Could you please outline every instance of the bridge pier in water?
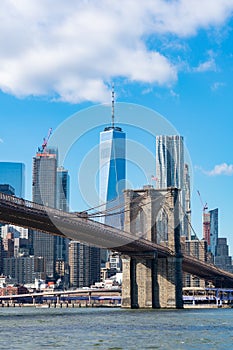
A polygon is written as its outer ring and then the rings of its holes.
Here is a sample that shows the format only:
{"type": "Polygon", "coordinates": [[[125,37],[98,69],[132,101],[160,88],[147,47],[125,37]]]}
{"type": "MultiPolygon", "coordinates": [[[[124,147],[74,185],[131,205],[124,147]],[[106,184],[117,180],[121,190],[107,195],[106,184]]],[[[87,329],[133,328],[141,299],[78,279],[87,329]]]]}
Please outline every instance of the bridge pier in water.
{"type": "Polygon", "coordinates": [[[149,188],[141,190],[127,190],[125,194],[126,203],[128,203],[128,208],[126,208],[125,223],[125,230],[135,234],[135,239],[138,239],[138,228],[144,233],[143,237],[152,241],[166,246],[175,253],[171,256],[160,256],[158,251],[144,252],[127,252],[122,256],[123,270],[122,293],[122,307],[129,308],[183,308],[182,287],[182,258],[180,244],[179,210],[178,199],[178,189],[157,190],[149,188]],[[159,236],[159,225],[158,220],[161,214],[161,209],[163,214],[163,218],[167,223],[163,236],[159,236]]]}

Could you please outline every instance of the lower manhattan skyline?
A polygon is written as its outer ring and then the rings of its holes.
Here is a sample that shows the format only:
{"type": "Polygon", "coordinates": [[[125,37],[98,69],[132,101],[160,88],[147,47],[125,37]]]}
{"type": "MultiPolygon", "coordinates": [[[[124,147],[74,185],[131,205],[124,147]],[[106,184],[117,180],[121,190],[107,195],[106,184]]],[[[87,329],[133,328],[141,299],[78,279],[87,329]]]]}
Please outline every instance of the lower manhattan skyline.
{"type": "Polygon", "coordinates": [[[233,204],[233,159],[232,155],[233,105],[233,0],[127,0],[121,1],[97,0],[3,0],[0,4],[0,314],[1,327],[0,349],[26,349],[57,348],[86,350],[97,347],[102,350],[168,349],[232,349],[233,271],[233,225],[231,220],[233,204]]]}
{"type": "MultiPolygon", "coordinates": [[[[44,16],[44,26],[40,24],[40,18],[47,9],[40,5],[26,7],[27,0],[24,7],[20,5],[9,5],[9,18],[0,24],[1,32],[7,37],[11,36],[11,43],[5,41],[1,43],[4,54],[0,56],[0,118],[1,122],[0,141],[0,161],[23,162],[26,168],[25,198],[31,200],[32,196],[32,159],[51,127],[53,136],[62,125],[66,126],[66,121],[77,112],[85,113],[87,107],[93,110],[93,129],[88,126],[88,133],[82,135],[71,147],[63,165],[71,173],[70,193],[71,210],[85,210],[91,204],[83,196],[78,173],[88,155],[99,144],[99,133],[111,119],[111,86],[114,81],[116,96],[116,124],[123,127],[129,140],[144,145],[154,156],[156,129],[148,138],[132,124],[126,126],[120,103],[138,105],[156,112],[183,137],[192,164],[191,216],[194,229],[200,239],[202,238],[202,205],[196,191],[200,192],[203,202],[208,204],[208,210],[219,208],[219,237],[227,237],[231,255],[233,251],[233,226],[231,220],[233,191],[232,180],[233,172],[232,149],[232,120],[233,104],[232,100],[233,76],[232,63],[233,59],[232,48],[232,1],[219,1],[216,5],[210,1],[190,3],[190,7],[186,8],[183,1],[174,2],[156,1],[153,7],[147,2],[143,5],[138,2],[133,9],[127,0],[121,13],[122,18],[118,17],[117,5],[102,8],[91,2],[90,7],[86,9],[84,4],[77,5],[76,12],[68,4],[63,14],[61,5],[49,16],[44,16]],[[97,114],[101,104],[107,107],[105,116],[97,114]],[[24,32],[26,24],[32,28],[32,37],[24,32]],[[93,18],[91,30],[85,23],[86,18],[93,18]],[[86,55],[79,53],[73,47],[85,50],[86,55]],[[18,21],[14,19],[14,13],[19,13],[18,21]],[[143,18],[149,10],[151,16],[143,18]],[[130,10],[130,22],[126,13],[130,10]],[[83,35],[78,33],[81,25],[83,35]],[[201,16],[199,8],[204,6],[201,16]],[[177,17],[169,9],[176,11],[177,17]],[[196,10],[200,16],[194,16],[196,10]],[[105,54],[109,46],[109,55],[105,54]],[[78,36],[71,36],[74,31],[78,36]],[[69,50],[70,54],[62,53],[69,50]]],[[[145,176],[128,163],[126,179],[131,188],[141,188],[155,172],[155,163],[149,166],[145,176]]],[[[69,131],[64,128],[65,135],[69,139],[69,131]]],[[[81,123],[86,118],[81,117],[81,123]]]]}

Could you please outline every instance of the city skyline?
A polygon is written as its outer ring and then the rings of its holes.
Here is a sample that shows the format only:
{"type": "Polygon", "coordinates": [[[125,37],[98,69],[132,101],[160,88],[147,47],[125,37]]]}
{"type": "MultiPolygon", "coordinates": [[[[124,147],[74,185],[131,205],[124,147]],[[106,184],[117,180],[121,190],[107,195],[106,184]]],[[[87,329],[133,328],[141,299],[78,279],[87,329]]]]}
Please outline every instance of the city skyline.
{"type": "MultiPolygon", "coordinates": [[[[90,9],[83,4],[79,9],[66,5],[66,11],[62,11],[62,6],[52,11],[46,6],[23,4],[15,18],[14,13],[19,5],[13,5],[4,12],[9,14],[8,20],[1,22],[1,31],[5,38],[12,38],[1,43],[4,56],[0,56],[0,117],[1,122],[0,145],[0,161],[24,162],[26,166],[26,198],[31,200],[31,187],[32,159],[38,144],[42,144],[48,130],[52,127],[54,131],[69,117],[81,109],[110,101],[111,82],[114,81],[117,94],[117,101],[138,104],[157,111],[172,124],[183,137],[191,158],[193,170],[192,187],[192,224],[200,239],[202,235],[202,207],[196,190],[200,191],[203,201],[208,203],[209,209],[219,208],[219,237],[227,237],[232,255],[233,244],[231,214],[233,193],[232,178],[233,172],[231,131],[232,127],[232,90],[233,86],[232,53],[232,16],[233,2],[222,0],[215,3],[211,1],[193,2],[186,8],[184,2],[155,1],[151,9],[148,1],[144,4],[135,2],[133,10],[127,0],[121,11],[117,11],[117,4],[101,8],[91,2],[90,9]],[[85,15],[93,18],[93,37],[86,26],[85,15]],[[25,34],[25,25],[32,28],[34,42],[25,34]],[[50,11],[51,19],[43,15],[45,27],[41,26],[39,15],[50,11]],[[86,52],[84,56],[72,49],[78,46],[81,51],[86,52]],[[81,41],[77,23],[82,26],[82,39],[81,41]],[[59,21],[57,36],[53,37],[54,29],[59,21]],[[83,24],[79,24],[80,15],[83,16],[83,24]],[[57,56],[58,43],[62,49],[57,56]],[[106,46],[102,47],[104,36],[106,46]],[[70,27],[66,27],[69,19],[70,27]]],[[[65,168],[72,169],[74,175],[71,181],[71,201],[76,209],[84,210],[85,206],[81,199],[81,194],[74,184],[77,180],[77,172],[83,158],[98,141],[99,130],[95,130],[95,140],[91,140],[93,133],[81,141],[81,145],[65,164],[65,168]]],[[[144,184],[133,175],[130,177],[133,187],[144,184]]],[[[124,122],[121,115],[116,113],[117,124],[121,126],[124,122]]],[[[101,130],[101,117],[98,116],[101,130]]],[[[151,168],[152,175],[156,169],[151,168]]],[[[133,135],[137,141],[137,135],[133,135]]]]}

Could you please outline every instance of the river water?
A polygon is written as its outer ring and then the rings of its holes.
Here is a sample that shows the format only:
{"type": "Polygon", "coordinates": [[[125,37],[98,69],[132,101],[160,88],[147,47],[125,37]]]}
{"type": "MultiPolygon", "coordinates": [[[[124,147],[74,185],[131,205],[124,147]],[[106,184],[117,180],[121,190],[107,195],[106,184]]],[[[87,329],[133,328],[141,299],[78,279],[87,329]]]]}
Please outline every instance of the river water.
{"type": "Polygon", "coordinates": [[[53,308],[45,309],[30,307],[0,308],[0,349],[19,349],[53,349],[78,350],[86,349],[117,350],[124,349],[128,350],[139,349],[196,349],[201,350],[233,349],[233,309],[204,309],[164,310],[128,310],[117,308],[77,308],[59,309],[53,308]]]}

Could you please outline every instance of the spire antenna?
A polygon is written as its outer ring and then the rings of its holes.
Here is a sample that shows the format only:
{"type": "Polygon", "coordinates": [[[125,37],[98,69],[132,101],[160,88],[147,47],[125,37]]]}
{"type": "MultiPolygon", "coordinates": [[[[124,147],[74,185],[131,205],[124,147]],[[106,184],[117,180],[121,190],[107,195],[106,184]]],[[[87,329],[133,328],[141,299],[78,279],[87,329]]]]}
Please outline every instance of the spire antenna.
{"type": "Polygon", "coordinates": [[[114,122],[115,117],[114,113],[115,101],[114,84],[112,84],[112,128],[114,128],[114,126],[115,120],[114,122]]]}

